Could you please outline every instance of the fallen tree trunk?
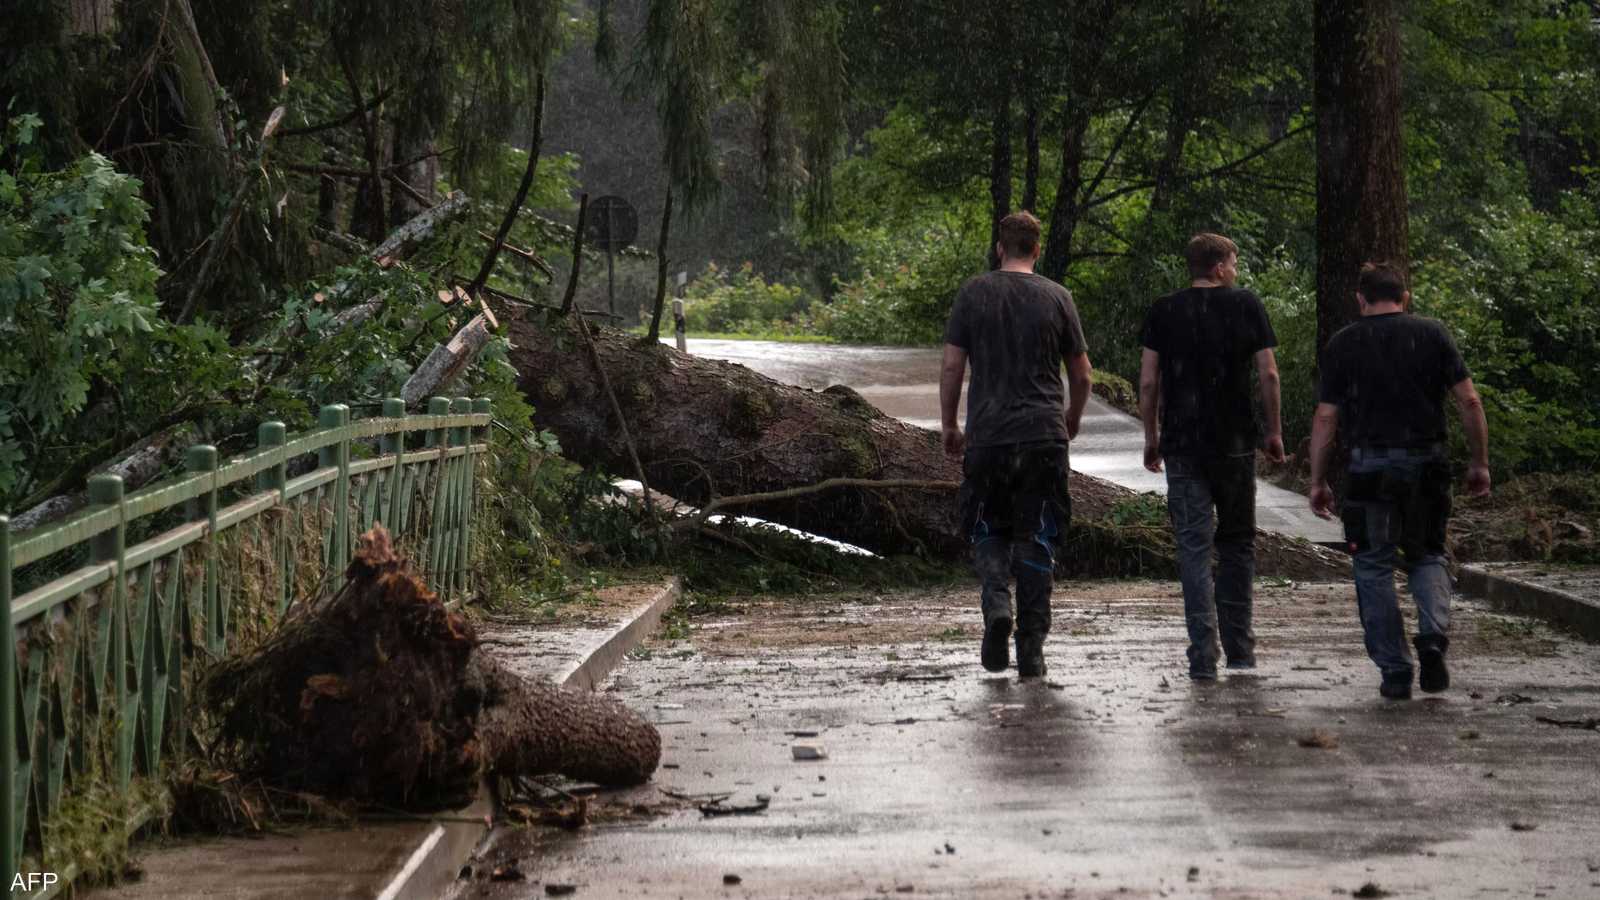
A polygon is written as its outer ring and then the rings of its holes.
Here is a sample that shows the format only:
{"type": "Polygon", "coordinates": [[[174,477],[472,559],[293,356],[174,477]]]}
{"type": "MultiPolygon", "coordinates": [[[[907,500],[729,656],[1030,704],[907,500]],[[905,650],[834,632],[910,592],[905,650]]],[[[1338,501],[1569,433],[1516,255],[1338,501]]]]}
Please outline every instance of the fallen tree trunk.
{"type": "Polygon", "coordinates": [[[479,650],[472,625],[457,613],[449,612],[396,555],[387,532],[380,525],[364,535],[341,591],[324,603],[302,608],[270,641],[252,653],[217,664],[203,685],[208,707],[220,716],[223,747],[231,749],[238,772],[286,789],[416,810],[458,806],[473,795],[481,777],[556,774],[606,784],[638,784],[652,776],[660,757],[660,736],[652,725],[611,698],[525,681],[479,650]]]}
{"type": "MultiPolygon", "coordinates": [[[[607,371],[651,487],[702,508],[725,496],[787,492],[780,498],[741,505],[737,511],[888,554],[919,553],[935,558],[965,559],[968,544],[957,528],[954,484],[961,480],[960,463],[944,454],[937,433],[887,417],[849,387],[835,386],[820,392],[782,384],[739,365],[697,357],[590,324],[595,354],[607,371]],[[797,494],[788,490],[838,478],[946,483],[943,488],[865,488],[848,486],[797,494]]],[[[568,457],[623,473],[634,469],[595,369],[571,320],[545,326],[522,319],[510,324],[511,360],[519,372],[519,386],[534,405],[539,426],[554,431],[568,457]]],[[[1348,570],[1336,554],[1263,531],[1258,536],[1260,573],[1293,577],[1343,577],[1348,570]]],[[[1098,538],[1068,547],[1080,555],[1118,552],[1111,544],[1124,540],[1145,572],[1170,570],[1170,532],[1146,528],[1138,536],[1098,538]]],[[[1074,471],[1071,476],[1074,522],[1091,527],[1135,492],[1074,471]]],[[[1130,570],[1083,558],[1062,560],[1067,571],[1106,574],[1130,570]]]]}

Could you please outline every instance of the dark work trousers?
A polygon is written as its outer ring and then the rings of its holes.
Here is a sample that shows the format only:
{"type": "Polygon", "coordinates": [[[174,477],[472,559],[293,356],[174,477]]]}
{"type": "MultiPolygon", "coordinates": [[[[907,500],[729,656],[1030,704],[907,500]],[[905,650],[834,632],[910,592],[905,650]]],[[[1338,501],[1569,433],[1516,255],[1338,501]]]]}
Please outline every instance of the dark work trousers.
{"type": "Polygon", "coordinates": [[[982,609],[986,625],[997,616],[1012,616],[1010,580],[1015,575],[1017,587],[1017,609],[1014,619],[1017,635],[1049,633],[1051,618],[1050,603],[1054,564],[1070,521],[1071,502],[1068,487],[1068,451],[1066,442],[1048,441],[970,448],[966,451],[960,501],[962,529],[972,543],[974,565],[981,583],[982,609]]]}
{"type": "Polygon", "coordinates": [[[1168,485],[1168,510],[1175,534],[1189,640],[1188,658],[1191,675],[1214,675],[1218,660],[1218,636],[1229,663],[1253,665],[1255,638],[1252,629],[1252,585],[1254,572],[1255,492],[1254,453],[1215,457],[1165,456],[1168,485]],[[1213,548],[1217,559],[1215,577],[1212,570],[1213,548]]]}

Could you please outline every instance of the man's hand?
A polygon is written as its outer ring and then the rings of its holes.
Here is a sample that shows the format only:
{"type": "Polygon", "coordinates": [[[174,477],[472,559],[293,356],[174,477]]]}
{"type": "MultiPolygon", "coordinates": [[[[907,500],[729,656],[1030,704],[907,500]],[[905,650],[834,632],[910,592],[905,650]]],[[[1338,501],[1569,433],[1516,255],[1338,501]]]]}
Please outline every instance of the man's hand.
{"type": "Polygon", "coordinates": [[[1066,419],[1065,424],[1069,442],[1076,438],[1081,428],[1081,417],[1073,417],[1069,415],[1066,419]]]}
{"type": "Polygon", "coordinates": [[[960,428],[952,425],[942,427],[943,446],[946,453],[953,457],[959,457],[964,450],[965,437],[960,428]]]}
{"type": "Polygon", "coordinates": [[[1477,497],[1487,497],[1490,493],[1490,473],[1487,465],[1477,464],[1469,464],[1466,479],[1466,487],[1470,496],[1477,497]]]}
{"type": "Polygon", "coordinates": [[[1282,464],[1286,462],[1286,458],[1282,436],[1278,434],[1271,434],[1266,437],[1264,448],[1267,458],[1275,464],[1282,464]]]}
{"type": "Polygon", "coordinates": [[[1144,448],[1144,467],[1151,472],[1161,472],[1163,459],[1159,446],[1159,442],[1146,441],[1144,448]]]}
{"type": "Polygon", "coordinates": [[[1320,518],[1331,520],[1334,516],[1334,508],[1335,500],[1333,492],[1326,481],[1322,481],[1313,486],[1309,498],[1309,503],[1311,511],[1320,518]]]}

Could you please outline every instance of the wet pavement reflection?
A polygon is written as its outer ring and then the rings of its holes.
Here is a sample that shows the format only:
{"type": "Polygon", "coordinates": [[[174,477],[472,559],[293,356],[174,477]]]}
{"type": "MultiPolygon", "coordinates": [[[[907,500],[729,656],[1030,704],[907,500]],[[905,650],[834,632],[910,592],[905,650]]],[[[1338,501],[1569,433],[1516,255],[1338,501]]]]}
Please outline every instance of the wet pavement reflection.
{"type": "Polygon", "coordinates": [[[1545,724],[1538,717],[1579,721],[1600,716],[1600,648],[1458,600],[1451,692],[1403,704],[1378,699],[1376,673],[1364,656],[1348,585],[1260,585],[1258,596],[1259,669],[1200,684],[1185,679],[1180,599],[1175,585],[1125,582],[1068,586],[1047,651],[1051,673],[1041,681],[985,673],[977,664],[976,591],[752,602],[695,623],[687,640],[655,640],[619,671],[611,690],[661,725],[665,763],[650,786],[596,795],[594,825],[575,833],[543,828],[501,831],[459,896],[538,898],[547,884],[572,884],[583,897],[872,897],[905,893],[945,897],[1304,897],[1356,892],[1369,882],[1397,896],[1600,896],[1600,732],[1545,724]],[[771,805],[759,814],[708,817],[681,798],[729,792],[733,804],[765,794],[771,805]],[[502,886],[478,876],[511,861],[530,881],[502,886]],[[821,749],[826,759],[795,760],[799,744],[821,749]],[[608,818],[607,807],[644,813],[608,818]]]}

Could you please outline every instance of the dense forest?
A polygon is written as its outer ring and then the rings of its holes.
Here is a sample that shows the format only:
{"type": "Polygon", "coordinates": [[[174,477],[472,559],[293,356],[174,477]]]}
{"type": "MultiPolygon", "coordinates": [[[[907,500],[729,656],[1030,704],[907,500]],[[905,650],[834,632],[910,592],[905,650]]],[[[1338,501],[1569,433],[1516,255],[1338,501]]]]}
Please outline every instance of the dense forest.
{"type": "MultiPolygon", "coordinates": [[[[518,317],[605,306],[604,257],[583,250],[582,278],[567,277],[581,198],[622,194],[640,211],[639,238],[617,263],[623,324],[648,319],[668,272],[688,271],[691,329],[867,343],[935,344],[960,281],[986,269],[998,213],[1032,208],[1047,225],[1040,271],[1075,292],[1098,369],[1135,375],[1140,321],[1151,299],[1182,284],[1181,245],[1196,230],[1222,231],[1241,245],[1241,282],[1264,297],[1278,335],[1290,449],[1307,433],[1317,346],[1354,311],[1349,289],[1361,258],[1378,254],[1410,265],[1416,310],[1450,326],[1487,401],[1496,475],[1594,472],[1600,449],[1600,4],[1592,0],[1349,2],[1298,0],[1055,3],[803,0],[403,0],[14,0],[0,27],[0,507],[19,512],[81,484],[85,474],[165,436],[244,447],[264,417],[308,426],[322,402],[372,404],[398,394],[425,356],[466,322],[455,295],[518,317]],[[416,246],[393,252],[394,230],[450,197],[470,200],[416,246]]],[[[508,427],[545,450],[501,332],[490,339],[457,390],[490,396],[508,427]]]]}

